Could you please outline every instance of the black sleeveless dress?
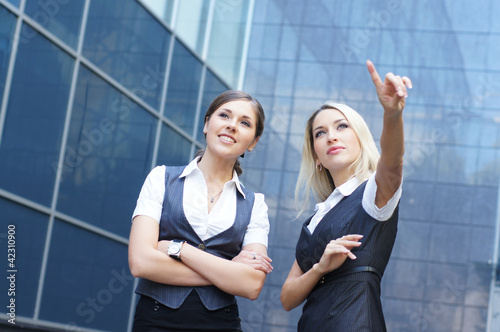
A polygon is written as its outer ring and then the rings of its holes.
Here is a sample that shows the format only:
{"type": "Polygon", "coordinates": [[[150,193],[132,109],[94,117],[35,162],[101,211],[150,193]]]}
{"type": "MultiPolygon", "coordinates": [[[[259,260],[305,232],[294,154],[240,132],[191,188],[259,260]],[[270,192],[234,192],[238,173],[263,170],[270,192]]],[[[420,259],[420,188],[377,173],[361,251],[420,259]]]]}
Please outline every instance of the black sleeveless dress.
{"type": "Polygon", "coordinates": [[[361,240],[362,245],[351,250],[358,258],[354,260],[347,259],[341,267],[327,274],[310,293],[303,308],[303,312],[298,325],[298,331],[314,332],[318,331],[367,332],[382,332],[386,330],[380,297],[381,292],[380,287],[381,278],[389,260],[396,237],[399,203],[392,216],[388,220],[381,222],[368,215],[362,206],[362,198],[366,185],[365,181],[350,195],[345,197],[325,215],[312,234],[307,227],[312,217],[303,224],[301,233],[296,248],[296,259],[303,272],[307,272],[313,265],[319,261],[327,244],[332,240],[348,234],[360,234],[364,236],[361,240]]]}

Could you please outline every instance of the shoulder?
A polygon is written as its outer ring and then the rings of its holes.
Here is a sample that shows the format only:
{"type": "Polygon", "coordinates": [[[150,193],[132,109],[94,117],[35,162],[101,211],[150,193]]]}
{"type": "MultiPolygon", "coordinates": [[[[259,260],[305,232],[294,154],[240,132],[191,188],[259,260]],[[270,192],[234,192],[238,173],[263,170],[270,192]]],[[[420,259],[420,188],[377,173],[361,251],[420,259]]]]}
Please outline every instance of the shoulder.
{"type": "Polygon", "coordinates": [[[261,205],[265,205],[265,195],[261,193],[254,193],[253,192],[255,201],[254,205],[258,204],[261,205]]]}
{"type": "Polygon", "coordinates": [[[151,170],[147,176],[146,182],[151,182],[155,183],[161,180],[161,182],[163,182],[165,174],[165,166],[156,166],[151,170]]]}
{"type": "Polygon", "coordinates": [[[157,185],[164,185],[166,180],[169,178],[176,178],[181,175],[182,171],[184,170],[185,166],[171,166],[161,165],[153,168],[148,175],[146,182],[153,183],[157,185]]]}

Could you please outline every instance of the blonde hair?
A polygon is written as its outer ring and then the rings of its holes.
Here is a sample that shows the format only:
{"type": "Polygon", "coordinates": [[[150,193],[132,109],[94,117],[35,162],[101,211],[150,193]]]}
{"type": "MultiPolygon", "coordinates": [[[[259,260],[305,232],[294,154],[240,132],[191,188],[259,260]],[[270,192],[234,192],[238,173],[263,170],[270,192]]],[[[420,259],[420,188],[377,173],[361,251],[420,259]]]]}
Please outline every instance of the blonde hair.
{"type": "Polygon", "coordinates": [[[295,191],[295,199],[296,205],[299,209],[298,216],[308,208],[310,195],[313,194],[317,202],[324,202],[336,187],[332,178],[328,170],[317,172],[316,165],[317,156],[314,149],[313,123],[317,115],[322,111],[328,109],[334,109],[340,111],[345,117],[358,138],[361,149],[360,155],[349,167],[349,174],[353,177],[363,180],[367,178],[376,170],[377,164],[380,154],[377,148],[372,135],[366,123],[359,113],[346,105],[333,102],[326,102],[310,116],[307,122],[305,131],[303,148],[301,165],[295,191]]]}

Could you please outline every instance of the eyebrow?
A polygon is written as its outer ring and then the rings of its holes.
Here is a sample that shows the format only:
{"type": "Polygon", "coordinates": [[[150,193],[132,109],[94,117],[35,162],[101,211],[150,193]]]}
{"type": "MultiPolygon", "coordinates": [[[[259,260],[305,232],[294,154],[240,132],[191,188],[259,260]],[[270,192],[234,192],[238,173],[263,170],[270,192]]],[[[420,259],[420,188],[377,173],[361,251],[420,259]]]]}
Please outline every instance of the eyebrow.
{"type": "MultiPolygon", "coordinates": [[[[340,119],[338,119],[333,122],[335,124],[336,124],[342,121],[347,121],[346,119],[342,118],[340,119]]],[[[316,127],[314,130],[313,128],[313,132],[314,132],[319,129],[323,128],[323,126],[320,126],[316,127]]]]}

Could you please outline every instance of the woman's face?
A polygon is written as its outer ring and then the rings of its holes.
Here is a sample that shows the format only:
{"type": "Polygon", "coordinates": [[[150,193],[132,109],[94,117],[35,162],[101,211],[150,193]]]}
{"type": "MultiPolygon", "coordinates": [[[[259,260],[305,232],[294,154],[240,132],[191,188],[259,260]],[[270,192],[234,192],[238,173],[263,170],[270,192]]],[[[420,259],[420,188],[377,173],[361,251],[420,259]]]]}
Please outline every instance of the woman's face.
{"type": "Polygon", "coordinates": [[[224,104],[215,111],[206,122],[203,131],[206,135],[207,149],[215,153],[221,157],[229,159],[236,159],[248,150],[251,151],[255,146],[259,137],[255,137],[257,121],[257,115],[250,101],[242,100],[235,100],[224,104]]]}
{"type": "Polygon", "coordinates": [[[317,158],[317,163],[320,163],[333,174],[340,170],[344,170],[352,164],[357,159],[361,152],[361,148],[358,137],[343,114],[343,113],[335,109],[325,109],[318,113],[313,122],[312,131],[312,135],[314,144],[314,148],[317,158]]]}

